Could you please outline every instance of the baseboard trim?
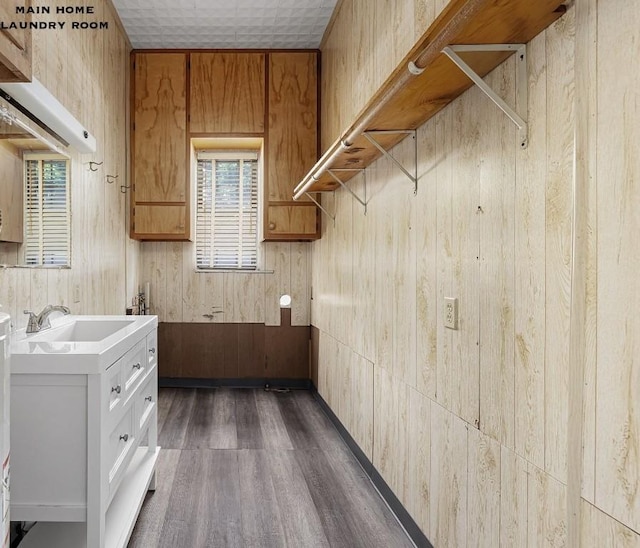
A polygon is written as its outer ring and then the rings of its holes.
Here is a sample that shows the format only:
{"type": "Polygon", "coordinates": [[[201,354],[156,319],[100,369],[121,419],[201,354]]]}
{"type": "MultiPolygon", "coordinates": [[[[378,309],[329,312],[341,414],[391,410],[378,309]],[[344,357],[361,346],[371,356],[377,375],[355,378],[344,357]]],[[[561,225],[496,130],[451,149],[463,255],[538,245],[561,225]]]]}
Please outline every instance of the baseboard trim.
{"type": "Polygon", "coordinates": [[[430,542],[374,466],[329,406],[318,392],[316,388],[312,384],[311,391],[314,397],[318,402],[323,411],[334,425],[340,435],[361,465],[363,469],[406,531],[412,540],[418,548],[434,548],[430,542]]]}
{"type": "Polygon", "coordinates": [[[263,378],[186,378],[158,377],[158,387],[196,388],[209,387],[255,388],[263,388],[267,386],[274,389],[311,389],[312,385],[310,379],[263,378]]]}

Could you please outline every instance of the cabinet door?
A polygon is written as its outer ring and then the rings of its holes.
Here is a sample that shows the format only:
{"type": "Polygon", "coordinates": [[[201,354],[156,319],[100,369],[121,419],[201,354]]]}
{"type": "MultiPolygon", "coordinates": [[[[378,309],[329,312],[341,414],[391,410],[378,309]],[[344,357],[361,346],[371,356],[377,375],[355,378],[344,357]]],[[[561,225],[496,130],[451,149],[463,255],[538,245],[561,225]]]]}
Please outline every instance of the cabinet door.
{"type": "Polygon", "coordinates": [[[144,205],[136,204],[133,214],[133,224],[137,238],[145,240],[179,240],[188,239],[189,235],[187,219],[187,209],[185,205],[167,205],[163,204],[157,205],[144,205]]]}
{"type": "Polygon", "coordinates": [[[307,239],[315,237],[318,231],[316,206],[312,203],[308,204],[296,204],[292,205],[270,205],[268,208],[268,221],[267,226],[271,240],[296,240],[307,239]]]}
{"type": "Polygon", "coordinates": [[[265,53],[191,53],[190,66],[190,133],[195,134],[214,134],[247,133],[260,134],[264,132],[265,123],[265,53]]]}
{"type": "Polygon", "coordinates": [[[292,201],[293,189],[317,161],[317,113],[318,109],[317,96],[317,54],[313,52],[296,52],[292,53],[273,53],[269,55],[269,102],[268,165],[268,201],[292,201]]]}
{"type": "Polygon", "coordinates": [[[190,236],[189,208],[190,186],[186,101],[187,79],[187,53],[143,53],[133,56],[133,114],[132,137],[132,194],[131,237],[135,239],[154,240],[187,240],[190,236]]]}
{"type": "Polygon", "coordinates": [[[186,96],[187,70],[187,55],[183,53],[149,53],[136,54],[134,64],[134,100],[133,153],[134,198],[136,203],[186,202],[187,198],[187,174],[186,96]]]}
{"type": "Polygon", "coordinates": [[[19,151],[8,144],[0,144],[0,241],[11,242],[23,242],[23,187],[24,183],[23,164],[19,151]]]}
{"type": "MultiPolygon", "coordinates": [[[[32,37],[30,30],[17,30],[1,29],[0,34],[0,82],[23,82],[30,81],[32,77],[32,57],[31,53],[32,37]]],[[[0,21],[8,22],[13,21],[27,22],[31,21],[31,16],[22,14],[17,10],[32,5],[26,0],[16,0],[12,2],[0,2],[0,21]]]]}
{"type": "Polygon", "coordinates": [[[313,52],[283,52],[269,54],[268,129],[266,169],[267,174],[265,197],[267,202],[264,235],[264,240],[310,240],[320,238],[317,208],[306,198],[296,203],[292,198],[294,188],[317,161],[318,135],[317,53],[313,52]]]}

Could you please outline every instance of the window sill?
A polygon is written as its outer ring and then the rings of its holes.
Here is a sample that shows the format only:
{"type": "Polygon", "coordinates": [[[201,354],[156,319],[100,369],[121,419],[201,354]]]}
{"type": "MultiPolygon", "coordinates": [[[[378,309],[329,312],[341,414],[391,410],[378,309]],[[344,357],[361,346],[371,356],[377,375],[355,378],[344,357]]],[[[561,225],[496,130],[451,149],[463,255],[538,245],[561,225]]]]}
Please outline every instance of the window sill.
{"type": "Polygon", "coordinates": [[[195,269],[195,272],[199,274],[233,273],[240,274],[273,274],[276,272],[273,270],[249,269],[195,269]]]}

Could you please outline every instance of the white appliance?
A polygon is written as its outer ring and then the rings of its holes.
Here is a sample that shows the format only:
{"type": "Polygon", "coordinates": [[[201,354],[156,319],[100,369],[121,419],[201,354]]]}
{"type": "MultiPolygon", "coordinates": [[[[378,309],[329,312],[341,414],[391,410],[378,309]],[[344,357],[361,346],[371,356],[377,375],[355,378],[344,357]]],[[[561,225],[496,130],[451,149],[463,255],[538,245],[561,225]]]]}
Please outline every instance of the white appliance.
{"type": "Polygon", "coordinates": [[[0,509],[1,513],[0,534],[0,547],[8,548],[10,544],[9,490],[9,474],[10,434],[9,425],[10,393],[10,358],[9,354],[10,338],[10,316],[0,311],[0,458],[2,463],[1,472],[1,484],[0,509]]]}

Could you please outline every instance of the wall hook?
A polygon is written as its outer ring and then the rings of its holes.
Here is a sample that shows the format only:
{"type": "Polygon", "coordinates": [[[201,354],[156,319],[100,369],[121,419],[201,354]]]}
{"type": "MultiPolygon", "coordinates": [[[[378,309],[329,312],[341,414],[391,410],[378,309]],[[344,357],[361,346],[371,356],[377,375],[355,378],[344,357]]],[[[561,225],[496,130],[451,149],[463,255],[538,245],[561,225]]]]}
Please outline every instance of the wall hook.
{"type": "Polygon", "coordinates": [[[99,166],[103,164],[103,162],[96,162],[90,161],[89,164],[89,170],[92,171],[98,171],[96,167],[95,169],[94,166],[99,166]]]}
{"type": "Polygon", "coordinates": [[[121,185],[120,188],[120,192],[124,194],[128,191],[127,190],[131,188],[131,185],[121,185]]]}
{"type": "Polygon", "coordinates": [[[113,184],[118,177],[118,175],[108,175],[107,173],[106,178],[106,182],[109,184],[113,184]]]}

